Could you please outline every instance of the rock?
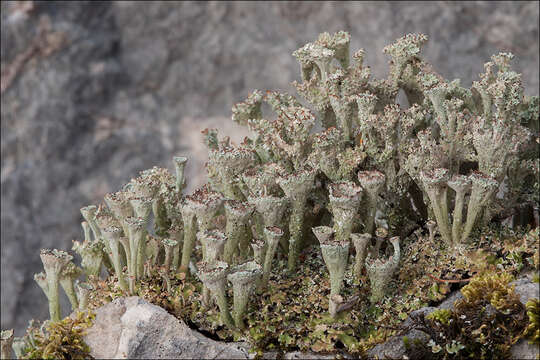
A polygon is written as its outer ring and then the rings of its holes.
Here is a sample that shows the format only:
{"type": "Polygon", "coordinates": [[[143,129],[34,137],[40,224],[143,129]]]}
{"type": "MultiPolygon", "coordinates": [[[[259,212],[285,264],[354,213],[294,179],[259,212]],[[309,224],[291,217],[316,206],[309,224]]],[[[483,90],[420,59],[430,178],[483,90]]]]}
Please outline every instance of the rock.
{"type": "Polygon", "coordinates": [[[529,344],[527,339],[520,339],[516,344],[512,346],[511,350],[511,358],[518,360],[529,360],[527,359],[535,360],[540,357],[540,347],[537,345],[529,344]]]}
{"type": "Polygon", "coordinates": [[[420,309],[411,312],[408,317],[403,323],[403,327],[410,327],[413,323],[412,319],[416,316],[424,315],[425,316],[429,314],[437,309],[436,307],[431,307],[427,306],[429,307],[424,307],[420,309]]]}
{"type": "Polygon", "coordinates": [[[455,291],[440,304],[437,308],[440,309],[444,309],[453,310],[454,306],[454,303],[458,300],[464,299],[463,298],[463,294],[459,291],[455,291]]]}
{"type": "Polygon", "coordinates": [[[151,304],[138,297],[130,297],[128,298],[118,298],[112,302],[96,310],[96,318],[92,327],[88,329],[87,334],[84,339],[91,349],[91,355],[95,358],[118,358],[141,359],[157,358],[162,359],[172,358],[181,359],[195,358],[214,359],[218,358],[239,359],[245,359],[249,358],[247,351],[243,346],[233,343],[221,343],[207,338],[193,330],[160,307],[151,304]]]}
{"type": "MultiPolygon", "coordinates": [[[[403,336],[393,336],[388,340],[384,343],[376,345],[375,347],[368,351],[368,355],[370,358],[385,359],[407,359],[405,345],[403,341],[403,336]]],[[[429,339],[429,335],[421,331],[417,330],[412,330],[405,335],[412,344],[415,340],[419,340],[426,343],[429,339]]]]}
{"type": "Polygon", "coordinates": [[[538,299],[540,296],[540,284],[532,282],[529,276],[528,276],[517,279],[509,284],[511,285],[515,285],[515,291],[519,296],[521,302],[525,305],[529,299],[534,298],[538,299]]]}
{"type": "MultiPolygon", "coordinates": [[[[382,48],[407,32],[424,32],[431,38],[422,53],[448,79],[461,78],[463,86],[469,86],[493,53],[509,50],[516,54],[514,70],[523,74],[525,92],[530,95],[538,93],[538,7],[536,2],[438,2],[420,3],[398,2],[379,3],[361,2],[149,2],[127,1],[27,2],[1,1],[1,46],[2,92],[0,112],[1,162],[1,327],[15,328],[16,336],[21,336],[29,318],[44,319],[48,316],[46,297],[32,279],[34,273],[42,271],[38,249],[46,247],[70,249],[72,239],[82,240],[79,208],[101,202],[106,192],[116,191],[140,171],[155,165],[173,170],[171,156],[183,154],[190,158],[187,166],[188,192],[204,182],[205,150],[201,143],[200,129],[214,126],[237,142],[246,133],[230,120],[232,104],[241,100],[253,89],[280,89],[294,93],[289,83],[300,78],[299,65],[291,53],[324,31],[348,30],[352,37],[351,50],[366,49],[366,63],[377,77],[386,75],[388,57],[382,53],[382,48]]],[[[70,307],[62,294],[63,309],[70,307]]]]}

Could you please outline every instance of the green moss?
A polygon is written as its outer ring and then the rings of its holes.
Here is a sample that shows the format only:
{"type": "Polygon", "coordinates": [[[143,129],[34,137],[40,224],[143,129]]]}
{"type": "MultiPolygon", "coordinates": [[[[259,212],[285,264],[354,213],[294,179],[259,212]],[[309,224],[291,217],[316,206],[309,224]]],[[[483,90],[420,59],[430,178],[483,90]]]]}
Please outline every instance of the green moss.
{"type": "Polygon", "coordinates": [[[530,343],[536,345],[540,344],[540,302],[538,299],[532,298],[526,304],[527,313],[529,321],[526,329],[525,330],[524,335],[530,339],[530,343]]]}
{"type": "Polygon", "coordinates": [[[447,325],[449,325],[450,320],[452,317],[452,311],[448,309],[438,309],[426,316],[427,319],[437,321],[442,324],[447,325]]]}
{"type": "Polygon", "coordinates": [[[23,350],[22,358],[27,359],[91,359],[89,346],[83,342],[83,337],[86,329],[91,326],[95,315],[91,312],[76,312],[75,318],[67,317],[57,322],[47,322],[43,328],[30,327],[23,339],[26,344],[23,350]]]}

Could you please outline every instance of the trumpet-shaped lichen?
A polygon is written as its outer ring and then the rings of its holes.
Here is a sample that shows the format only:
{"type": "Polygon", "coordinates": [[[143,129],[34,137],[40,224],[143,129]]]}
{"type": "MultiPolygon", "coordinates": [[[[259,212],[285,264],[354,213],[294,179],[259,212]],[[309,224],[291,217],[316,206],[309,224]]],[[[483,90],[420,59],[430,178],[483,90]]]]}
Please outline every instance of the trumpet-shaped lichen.
{"type": "MultiPolygon", "coordinates": [[[[84,242],[74,242],[73,248],[81,257],[86,282],[73,284],[80,271],[64,270],[72,256],[56,250],[41,252],[45,270],[34,278],[49,300],[52,322],[61,320],[57,291],[61,275],[74,308],[91,308],[117,296],[139,294],[204,327],[232,336],[233,330],[241,332],[259,346],[297,347],[317,351],[335,351],[337,340],[351,352],[360,353],[393,333],[379,324],[397,324],[424,301],[438,301],[450,290],[446,283],[434,286],[432,277],[476,275],[479,268],[492,266],[491,258],[484,257],[479,263],[472,260],[496,246],[495,239],[479,235],[493,219],[499,222],[519,205],[529,205],[537,215],[538,137],[531,132],[538,117],[538,97],[524,97],[520,75],[511,70],[512,54],[503,53],[493,56],[478,80],[469,88],[462,87],[459,80],[447,81],[422,59],[421,50],[428,37],[422,34],[408,34],[383,49],[391,57],[389,77],[375,80],[364,62],[364,49],[349,55],[350,35],[343,31],[333,34],[326,33],[293,53],[300,63],[301,83],[292,83],[303,100],[277,91],[255,91],[232,108],[232,119],[252,132],[237,146],[227,137],[220,139],[216,129],[202,130],[209,153],[208,182],[192,194],[184,194],[187,156],[173,157],[175,175],[158,167],[143,171],[119,191],[105,195],[104,204],[82,207],[84,242]],[[215,298],[224,330],[212,328],[213,305],[208,301],[210,292],[215,298]],[[272,308],[283,310],[286,302],[295,316],[269,315],[272,308]],[[233,317],[229,311],[227,279],[233,284],[233,317]],[[401,282],[394,287],[405,293],[386,292],[395,275],[401,282]],[[409,103],[403,109],[396,101],[401,89],[409,103]],[[355,264],[349,267],[351,241],[356,251],[355,264]],[[429,239],[422,238],[420,224],[427,224],[429,239]],[[311,325],[305,332],[289,321],[311,325]],[[103,265],[107,271],[107,280],[99,280],[103,265]],[[390,306],[385,296],[401,301],[390,306]],[[279,328],[282,333],[277,340],[271,334],[279,328]],[[266,104],[275,116],[266,114],[266,104]],[[311,334],[306,341],[299,333],[311,334]],[[261,331],[261,323],[271,324],[261,331]],[[288,272],[283,275],[285,258],[288,272]],[[441,248],[436,233],[443,239],[441,248]]],[[[487,301],[482,292],[490,288],[489,304],[499,311],[520,312],[504,281],[480,276],[462,290],[469,303],[477,298],[487,301]]],[[[493,256],[505,255],[497,265],[515,272],[535,261],[528,252],[514,249],[511,257],[504,248],[493,256]]],[[[467,351],[455,338],[446,343],[448,352],[461,354],[467,351]]],[[[495,334],[474,328],[480,340],[495,334]]],[[[433,321],[451,322],[447,314],[433,321]]]]}

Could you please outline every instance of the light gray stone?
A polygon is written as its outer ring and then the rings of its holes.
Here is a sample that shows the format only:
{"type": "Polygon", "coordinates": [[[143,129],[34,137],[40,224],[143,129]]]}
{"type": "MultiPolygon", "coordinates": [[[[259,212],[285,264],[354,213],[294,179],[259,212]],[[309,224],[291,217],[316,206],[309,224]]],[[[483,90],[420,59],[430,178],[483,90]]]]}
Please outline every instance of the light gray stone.
{"type": "Polygon", "coordinates": [[[510,285],[515,285],[515,291],[519,296],[521,301],[524,305],[530,300],[528,299],[534,298],[539,299],[540,295],[540,283],[535,283],[531,281],[530,277],[526,276],[527,277],[520,278],[510,283],[510,285]]]}
{"type": "Polygon", "coordinates": [[[459,291],[455,291],[440,304],[437,308],[442,309],[454,310],[454,303],[458,300],[464,299],[463,298],[463,294],[459,291]]]}
{"type": "Polygon", "coordinates": [[[512,359],[521,360],[537,360],[540,356],[540,349],[539,345],[529,344],[527,339],[522,339],[516,343],[511,349],[511,355],[512,359]]]}
{"type": "Polygon", "coordinates": [[[151,304],[138,297],[130,297],[128,298],[120,298],[96,310],[96,318],[93,325],[88,330],[84,340],[91,347],[91,355],[95,358],[136,359],[192,359],[196,358],[205,359],[216,359],[220,358],[235,359],[249,359],[248,353],[244,346],[234,343],[222,343],[209,339],[197,332],[190,329],[187,325],[157,306],[151,304]]]}

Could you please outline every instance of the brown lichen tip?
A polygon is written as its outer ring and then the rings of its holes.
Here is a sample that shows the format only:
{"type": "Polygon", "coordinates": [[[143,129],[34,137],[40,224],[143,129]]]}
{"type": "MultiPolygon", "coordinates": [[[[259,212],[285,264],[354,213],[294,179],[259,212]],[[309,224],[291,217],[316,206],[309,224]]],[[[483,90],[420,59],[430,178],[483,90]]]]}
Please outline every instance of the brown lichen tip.
{"type": "Polygon", "coordinates": [[[174,224],[169,227],[168,232],[169,236],[173,239],[181,242],[183,239],[182,237],[184,229],[183,223],[179,222],[174,224]]]}
{"type": "Polygon", "coordinates": [[[130,231],[140,231],[146,228],[147,222],[145,219],[139,217],[133,216],[131,216],[127,218],[126,217],[125,221],[130,231]]]}
{"type": "Polygon", "coordinates": [[[465,193],[465,192],[470,190],[471,188],[471,180],[468,176],[462,175],[454,175],[448,182],[448,186],[453,189],[456,193],[465,193]]]}
{"type": "Polygon", "coordinates": [[[308,191],[310,191],[313,186],[314,181],[316,173],[314,169],[308,168],[295,172],[291,174],[284,175],[278,178],[277,181],[280,186],[289,198],[294,199],[303,195],[306,195],[308,191]]]}
{"type": "Polygon", "coordinates": [[[319,241],[321,245],[335,245],[344,246],[350,242],[347,240],[340,240],[335,237],[335,231],[332,227],[326,226],[318,226],[312,228],[313,233],[319,241]]]}
{"type": "Polygon", "coordinates": [[[240,147],[234,147],[226,147],[216,150],[212,150],[210,156],[214,157],[218,161],[224,166],[229,168],[229,170],[236,171],[241,171],[247,167],[255,161],[255,154],[252,150],[240,147]]]}
{"type": "Polygon", "coordinates": [[[313,145],[316,147],[324,148],[332,146],[332,147],[339,143],[343,142],[342,135],[340,130],[333,126],[321,132],[314,135],[313,141],[313,145]]]}
{"type": "Polygon", "coordinates": [[[425,185],[430,187],[433,186],[444,186],[449,179],[449,170],[445,168],[437,168],[435,169],[421,172],[421,178],[425,185]]]}
{"type": "Polygon", "coordinates": [[[224,206],[227,216],[227,217],[231,217],[237,221],[241,221],[245,220],[253,213],[254,209],[253,205],[241,201],[229,199],[224,201],[224,206]]]}
{"type": "Polygon", "coordinates": [[[136,216],[143,219],[147,219],[151,213],[152,209],[153,198],[145,196],[132,196],[129,198],[129,202],[133,208],[136,216]]]}
{"type": "Polygon", "coordinates": [[[53,249],[42,249],[40,252],[40,257],[43,263],[46,273],[52,272],[59,275],[60,271],[74,258],[66,252],[61,250],[53,249]]]}
{"type": "Polygon", "coordinates": [[[500,184],[493,178],[483,173],[478,171],[473,171],[469,176],[473,186],[478,188],[487,193],[495,190],[500,184]]]}
{"type": "Polygon", "coordinates": [[[396,60],[400,59],[407,60],[418,55],[423,44],[428,40],[427,36],[423,34],[408,34],[398,39],[392,44],[384,47],[383,52],[392,56],[396,60]]]}
{"type": "Polygon", "coordinates": [[[258,278],[262,276],[263,270],[261,265],[254,261],[249,261],[242,264],[236,266],[232,268],[230,273],[227,277],[228,281],[232,283],[236,283],[240,284],[253,282],[258,278]]]}
{"type": "Polygon", "coordinates": [[[341,181],[329,184],[329,195],[330,201],[338,203],[348,203],[352,201],[357,202],[363,190],[362,187],[357,185],[352,182],[346,181],[341,181]]]}
{"type": "Polygon", "coordinates": [[[114,240],[118,240],[121,236],[123,232],[122,228],[118,226],[112,225],[113,226],[109,226],[102,229],[103,236],[104,236],[106,240],[110,241],[114,240]]]}
{"type": "Polygon", "coordinates": [[[206,230],[204,231],[200,231],[196,233],[197,238],[205,247],[207,252],[210,250],[214,250],[216,256],[221,255],[224,246],[227,240],[226,234],[219,230],[206,230]]]}
{"type": "Polygon", "coordinates": [[[206,285],[211,284],[217,281],[225,279],[228,274],[229,270],[229,265],[225,262],[221,261],[209,262],[201,261],[196,264],[198,271],[199,276],[202,282],[206,285]]]}
{"type": "Polygon", "coordinates": [[[128,200],[125,192],[120,191],[115,193],[107,193],[104,198],[105,202],[110,209],[117,218],[122,219],[132,215],[133,211],[128,200]]]}
{"type": "Polygon", "coordinates": [[[209,190],[208,186],[204,184],[204,186],[198,189],[191,195],[187,195],[185,198],[185,206],[189,207],[195,211],[200,210],[213,209],[217,210],[223,202],[224,198],[220,193],[213,191],[209,190]]]}
{"type": "Polygon", "coordinates": [[[167,248],[168,247],[169,249],[172,248],[178,244],[179,243],[175,240],[166,238],[162,238],[164,239],[161,239],[161,243],[167,248]]]}
{"type": "Polygon", "coordinates": [[[371,171],[359,171],[357,175],[359,181],[361,186],[370,194],[377,195],[380,191],[385,182],[385,175],[377,170],[371,171]]]}
{"type": "Polygon", "coordinates": [[[276,226],[268,226],[264,228],[264,233],[272,237],[281,237],[284,233],[282,229],[276,226]]]}

